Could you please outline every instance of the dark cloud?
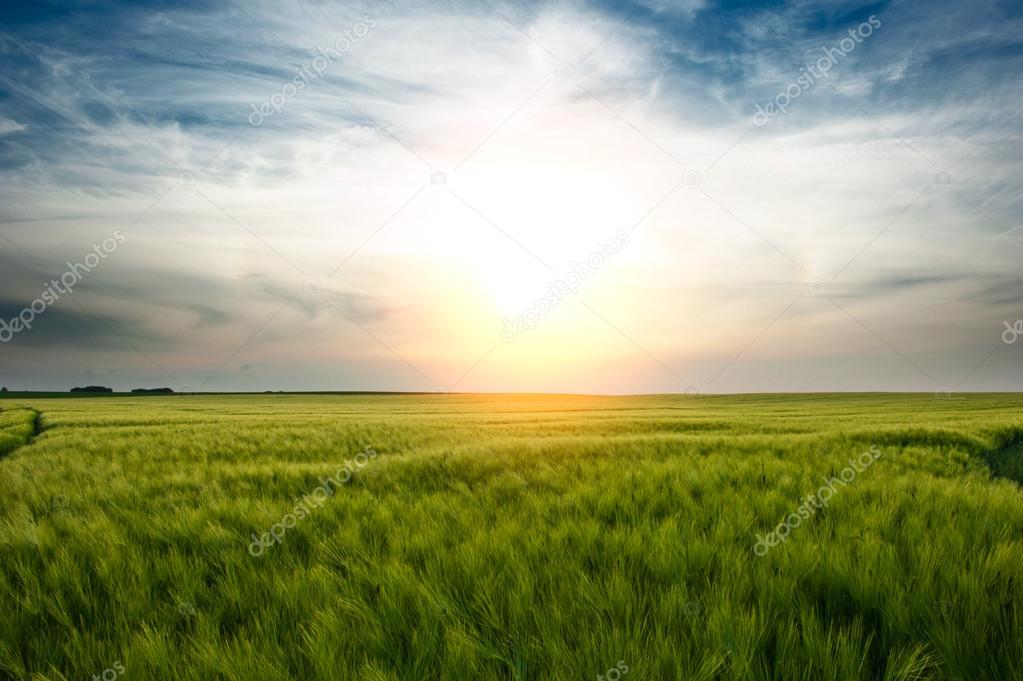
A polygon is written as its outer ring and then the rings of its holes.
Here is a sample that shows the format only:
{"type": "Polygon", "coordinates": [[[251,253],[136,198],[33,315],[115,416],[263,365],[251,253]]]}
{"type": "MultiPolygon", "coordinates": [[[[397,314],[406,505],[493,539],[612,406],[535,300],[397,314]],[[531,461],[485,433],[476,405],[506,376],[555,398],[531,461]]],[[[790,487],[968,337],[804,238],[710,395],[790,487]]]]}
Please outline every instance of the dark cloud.
{"type": "Polygon", "coordinates": [[[123,348],[127,345],[166,346],[168,340],[152,330],[145,321],[126,317],[116,317],[90,312],[83,302],[66,299],[58,302],[37,315],[25,313],[26,305],[33,301],[0,299],[0,319],[9,324],[19,316],[30,324],[30,328],[24,329],[14,334],[12,339],[3,346],[2,351],[8,355],[22,348],[40,349],[107,350],[111,348],[123,348]]]}
{"type": "MultiPolygon", "coordinates": [[[[262,276],[237,280],[200,276],[172,270],[141,270],[121,265],[113,277],[108,269],[97,269],[73,285],[73,292],[61,295],[58,287],[56,301],[38,315],[29,315],[31,328],[21,331],[5,349],[9,353],[21,347],[97,349],[130,345],[168,352],[203,347],[205,335],[213,331],[243,329],[261,321],[259,309],[273,309],[286,301],[307,320],[339,313],[361,324],[379,323],[387,317],[387,311],[375,298],[359,293],[325,289],[309,295],[262,276]],[[172,325],[167,320],[182,320],[172,325]]],[[[0,318],[9,322],[40,297],[65,270],[60,263],[35,263],[23,256],[0,252],[0,271],[3,275],[5,297],[0,298],[0,318]]],[[[286,340],[288,332],[278,336],[286,340]]]]}

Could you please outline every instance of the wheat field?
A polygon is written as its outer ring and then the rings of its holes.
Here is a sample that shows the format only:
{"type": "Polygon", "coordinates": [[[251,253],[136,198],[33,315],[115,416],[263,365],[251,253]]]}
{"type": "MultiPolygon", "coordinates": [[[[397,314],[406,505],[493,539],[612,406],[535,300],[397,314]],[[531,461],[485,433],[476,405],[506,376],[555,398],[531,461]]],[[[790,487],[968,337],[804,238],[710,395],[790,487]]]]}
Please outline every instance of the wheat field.
{"type": "Polygon", "coordinates": [[[1023,679],[1023,495],[1019,486],[1023,445],[1023,397],[1016,395],[797,395],[596,397],[539,395],[201,395],[59,398],[13,394],[0,401],[0,579],[5,615],[0,621],[0,677],[14,679],[126,678],[131,679],[677,679],[685,681],[967,679],[971,681],[1023,679]]]}

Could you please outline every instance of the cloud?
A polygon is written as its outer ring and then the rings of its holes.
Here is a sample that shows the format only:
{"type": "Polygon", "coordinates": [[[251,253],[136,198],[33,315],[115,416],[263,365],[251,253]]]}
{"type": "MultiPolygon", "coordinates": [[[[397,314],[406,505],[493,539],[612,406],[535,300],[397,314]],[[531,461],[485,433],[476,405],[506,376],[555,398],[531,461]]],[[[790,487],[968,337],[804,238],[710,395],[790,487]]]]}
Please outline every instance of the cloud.
{"type": "Polygon", "coordinates": [[[26,126],[22,125],[15,121],[4,117],[0,117],[0,134],[4,134],[21,131],[26,129],[26,126]]]}
{"type": "MultiPolygon", "coordinates": [[[[634,243],[589,285],[588,302],[650,353],[693,366],[693,374],[711,376],[816,278],[829,280],[829,291],[876,331],[928,349],[939,367],[986,346],[986,328],[1007,313],[1018,290],[1019,243],[1003,234],[1019,226],[1023,197],[1019,191],[1021,14],[1009,4],[934,2],[923,10],[901,2],[668,3],[661,0],[488,2],[400,1],[362,6],[176,3],[5,9],[0,17],[0,236],[5,311],[23,306],[46,280],[116,228],[130,235],[127,244],[74,294],[84,310],[60,302],[46,328],[0,350],[9,366],[53,347],[68,352],[62,366],[124,362],[126,378],[154,361],[196,384],[238,348],[233,366],[255,366],[287,387],[340,387],[347,380],[394,388],[423,388],[423,375],[452,383],[493,343],[511,300],[538,295],[552,276],[537,260],[564,268],[616,230],[640,222],[634,243]],[[800,68],[874,14],[882,26],[765,127],[751,127],[753,112],[800,76],[800,68]],[[282,110],[253,127],[248,117],[369,16],[375,25],[285,101],[282,110]],[[919,304],[939,304],[946,329],[935,347],[933,310],[919,304]],[[688,170],[700,181],[670,193],[688,170]],[[446,185],[429,184],[434,172],[445,173],[446,185]]],[[[495,373],[472,373],[463,387],[562,389],[596,385],[587,375],[550,371],[579,355],[581,321],[563,305],[532,355],[516,347],[489,356],[495,373]]],[[[771,331],[792,339],[809,327],[820,332],[818,351],[869,371],[876,359],[873,336],[846,343],[835,329],[851,320],[834,309],[799,303],[771,331]]],[[[636,368],[650,358],[597,319],[592,363],[636,368]]],[[[600,390],[675,390],[670,374],[634,383],[610,374],[600,390]]],[[[904,387],[925,388],[918,377],[899,377],[904,387]]],[[[750,372],[760,386],[767,364],[750,372]]]]}

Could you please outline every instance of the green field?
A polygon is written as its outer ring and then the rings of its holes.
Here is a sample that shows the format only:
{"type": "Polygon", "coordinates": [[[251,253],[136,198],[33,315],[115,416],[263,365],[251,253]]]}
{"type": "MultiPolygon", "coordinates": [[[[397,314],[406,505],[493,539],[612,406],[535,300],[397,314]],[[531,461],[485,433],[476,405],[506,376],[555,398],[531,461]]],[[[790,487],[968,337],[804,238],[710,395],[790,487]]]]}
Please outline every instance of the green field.
{"type": "Polygon", "coordinates": [[[1004,681],[1023,678],[1023,491],[1023,395],[823,395],[694,397],[199,395],[55,399],[14,396],[0,400],[0,590],[0,678],[23,679],[200,679],[626,679],[733,680],[948,679],[1004,681]],[[757,551],[756,543],[789,517],[787,540],[757,551]],[[821,508],[804,502],[828,480],[833,492],[821,508]],[[834,482],[866,451],[872,458],[847,482],[834,482]]]}

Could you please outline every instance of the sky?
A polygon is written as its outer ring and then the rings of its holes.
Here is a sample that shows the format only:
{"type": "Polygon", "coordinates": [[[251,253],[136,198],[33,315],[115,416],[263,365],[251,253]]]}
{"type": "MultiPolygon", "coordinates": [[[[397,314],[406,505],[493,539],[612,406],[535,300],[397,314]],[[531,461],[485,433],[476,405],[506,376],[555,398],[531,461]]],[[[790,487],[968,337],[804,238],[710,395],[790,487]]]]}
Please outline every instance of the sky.
{"type": "Polygon", "coordinates": [[[332,390],[479,391],[700,394],[755,391],[926,391],[941,399],[956,392],[1023,390],[1023,3],[1000,0],[743,2],[704,0],[277,2],[6,2],[0,12],[0,386],[61,391],[84,384],[197,391],[332,390]]]}

